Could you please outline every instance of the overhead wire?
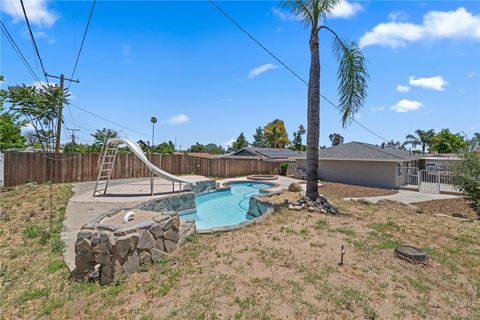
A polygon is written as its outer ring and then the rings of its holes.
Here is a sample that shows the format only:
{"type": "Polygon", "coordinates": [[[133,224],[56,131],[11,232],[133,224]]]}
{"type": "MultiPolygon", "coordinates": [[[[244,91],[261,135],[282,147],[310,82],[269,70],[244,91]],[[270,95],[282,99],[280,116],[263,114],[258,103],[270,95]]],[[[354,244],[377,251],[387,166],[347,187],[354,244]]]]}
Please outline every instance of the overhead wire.
{"type": "MultiPolygon", "coordinates": [[[[234,19],[225,11],[216,4],[213,0],[209,0],[210,4],[214,7],[221,13],[240,30],[265,51],[273,58],[285,68],[295,77],[307,86],[308,86],[308,82],[304,79],[283,61],[279,58],[259,41],[249,32],[244,28],[234,19]]],[[[365,130],[386,142],[389,141],[383,137],[367,127],[360,122],[353,116],[349,115],[350,120],[354,122],[365,130]]],[[[343,111],[338,105],[334,104],[331,100],[320,94],[320,95],[325,101],[338,110],[343,111]]]]}

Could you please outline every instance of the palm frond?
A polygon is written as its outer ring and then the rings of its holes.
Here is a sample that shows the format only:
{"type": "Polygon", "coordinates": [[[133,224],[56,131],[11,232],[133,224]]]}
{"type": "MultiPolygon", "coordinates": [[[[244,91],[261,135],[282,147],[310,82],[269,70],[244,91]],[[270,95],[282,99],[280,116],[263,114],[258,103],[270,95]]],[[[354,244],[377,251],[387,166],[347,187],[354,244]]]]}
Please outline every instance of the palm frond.
{"type": "Polygon", "coordinates": [[[280,3],[281,8],[290,10],[292,14],[300,20],[304,22],[305,25],[316,28],[318,26],[318,22],[320,18],[325,19],[328,13],[332,11],[335,6],[341,1],[339,0],[285,0],[280,3]]]}
{"type": "Polygon", "coordinates": [[[338,68],[337,77],[339,82],[338,86],[339,98],[339,106],[342,112],[342,125],[344,127],[351,122],[351,118],[357,113],[367,97],[367,80],[369,76],[366,66],[366,61],[361,50],[355,42],[344,43],[335,33],[335,38],[333,47],[338,61],[338,68]]]}

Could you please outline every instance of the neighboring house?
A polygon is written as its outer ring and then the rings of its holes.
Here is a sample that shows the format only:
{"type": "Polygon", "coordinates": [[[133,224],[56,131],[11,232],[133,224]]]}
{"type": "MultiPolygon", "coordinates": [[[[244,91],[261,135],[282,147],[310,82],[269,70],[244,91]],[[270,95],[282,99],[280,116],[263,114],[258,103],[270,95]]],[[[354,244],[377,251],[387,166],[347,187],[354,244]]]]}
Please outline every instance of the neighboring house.
{"type": "Polygon", "coordinates": [[[295,151],[287,149],[277,148],[263,148],[251,147],[247,147],[240,150],[224,155],[218,157],[233,159],[257,159],[275,161],[295,161],[296,158],[302,157],[306,156],[304,152],[295,151]]]}
{"type": "MultiPolygon", "coordinates": [[[[319,150],[319,163],[318,174],[320,180],[383,188],[394,188],[398,187],[398,181],[404,173],[404,170],[400,170],[401,167],[413,167],[417,166],[420,156],[410,152],[387,147],[383,147],[365,143],[357,142],[351,142],[328,148],[319,150]]],[[[298,168],[306,169],[306,164],[305,156],[296,160],[298,168]]]]}

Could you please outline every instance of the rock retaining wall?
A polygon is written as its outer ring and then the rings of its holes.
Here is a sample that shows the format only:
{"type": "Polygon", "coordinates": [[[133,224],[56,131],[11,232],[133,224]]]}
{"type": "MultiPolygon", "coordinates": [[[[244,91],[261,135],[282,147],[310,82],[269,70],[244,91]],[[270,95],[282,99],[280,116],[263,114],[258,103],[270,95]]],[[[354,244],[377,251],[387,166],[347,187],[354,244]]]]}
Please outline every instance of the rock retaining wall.
{"type": "Polygon", "coordinates": [[[247,214],[247,218],[251,220],[258,218],[262,216],[266,213],[270,211],[273,211],[273,206],[271,203],[264,199],[262,199],[262,195],[254,195],[250,197],[249,204],[249,208],[247,214]]]}
{"type": "Polygon", "coordinates": [[[195,194],[200,193],[211,190],[215,190],[216,188],[216,181],[214,180],[202,180],[204,181],[200,181],[196,182],[196,184],[192,186],[192,190],[195,194]]]}
{"type": "MultiPolygon", "coordinates": [[[[100,275],[100,283],[108,284],[122,275],[136,272],[140,264],[151,261],[155,262],[166,256],[174,250],[179,241],[180,221],[178,215],[175,213],[170,215],[164,215],[160,214],[151,221],[125,227],[116,225],[101,225],[99,217],[95,221],[83,226],[77,237],[75,245],[75,258],[76,268],[73,273],[74,277],[78,279],[84,279],[94,268],[95,264],[101,264],[100,275]]],[[[115,213],[107,213],[100,218],[110,216],[115,213]]]]}
{"type": "Polygon", "coordinates": [[[196,209],[195,200],[195,194],[192,192],[183,192],[166,197],[153,200],[147,202],[138,207],[143,210],[158,212],[169,212],[174,211],[178,213],[186,212],[191,211],[196,209]]]}

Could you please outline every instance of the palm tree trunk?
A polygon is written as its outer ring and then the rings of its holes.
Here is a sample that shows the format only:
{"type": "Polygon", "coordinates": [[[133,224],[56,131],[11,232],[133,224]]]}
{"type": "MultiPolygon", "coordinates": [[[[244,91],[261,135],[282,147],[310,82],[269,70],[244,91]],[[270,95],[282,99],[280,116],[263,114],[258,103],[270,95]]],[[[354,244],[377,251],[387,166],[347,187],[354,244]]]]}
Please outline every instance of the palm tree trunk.
{"type": "Polygon", "coordinates": [[[319,91],[320,81],[320,57],[319,48],[318,31],[316,27],[313,27],[311,32],[310,41],[311,60],[308,87],[308,109],[307,114],[308,118],[307,135],[307,151],[306,155],[307,161],[307,183],[306,196],[313,200],[317,198],[318,194],[318,153],[319,139],[320,121],[319,117],[320,103],[319,91]]]}

